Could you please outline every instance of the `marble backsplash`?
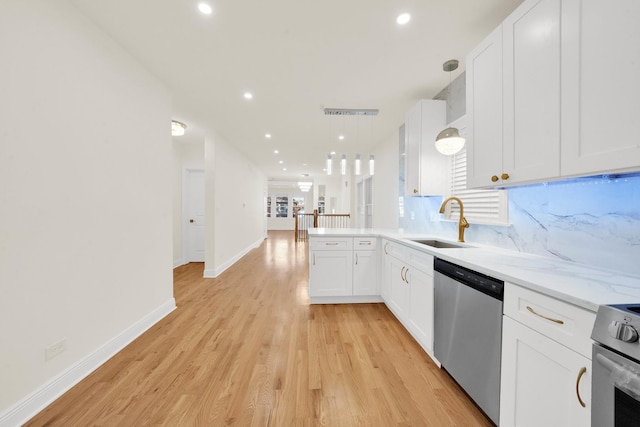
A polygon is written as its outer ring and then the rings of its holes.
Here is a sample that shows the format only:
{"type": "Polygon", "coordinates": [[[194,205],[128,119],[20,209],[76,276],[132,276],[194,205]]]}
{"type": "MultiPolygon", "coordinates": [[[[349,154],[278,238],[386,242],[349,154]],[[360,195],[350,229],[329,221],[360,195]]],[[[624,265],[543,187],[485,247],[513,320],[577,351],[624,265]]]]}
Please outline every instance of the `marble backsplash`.
{"type": "MultiPolygon", "coordinates": [[[[554,257],[640,276],[640,174],[583,178],[565,181],[512,188],[508,190],[509,204],[509,226],[496,226],[472,224],[465,234],[465,240],[517,251],[554,257]]],[[[405,231],[427,233],[453,240],[457,239],[457,222],[444,221],[438,211],[443,197],[405,197],[400,199],[399,214],[399,224],[405,231]]]]}

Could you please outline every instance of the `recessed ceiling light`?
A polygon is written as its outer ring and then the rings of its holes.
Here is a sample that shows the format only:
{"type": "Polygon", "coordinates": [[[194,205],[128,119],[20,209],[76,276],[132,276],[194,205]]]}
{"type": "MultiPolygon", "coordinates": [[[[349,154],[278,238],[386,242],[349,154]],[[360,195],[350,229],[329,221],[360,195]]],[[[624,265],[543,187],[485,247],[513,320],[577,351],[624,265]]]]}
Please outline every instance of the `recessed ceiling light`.
{"type": "Polygon", "coordinates": [[[337,153],[335,151],[331,151],[330,154],[330,155],[334,155],[337,153]]]}
{"type": "Polygon", "coordinates": [[[265,136],[265,138],[269,139],[273,136],[269,133],[266,133],[265,136]]]}
{"type": "Polygon", "coordinates": [[[244,98],[249,100],[253,98],[253,97],[252,93],[249,92],[245,92],[243,96],[244,96],[244,98]]]}
{"type": "Polygon", "coordinates": [[[198,8],[202,14],[210,15],[212,12],[213,11],[211,6],[209,4],[202,2],[200,4],[199,2],[198,8]]]}
{"type": "Polygon", "coordinates": [[[308,166],[308,164],[306,163],[301,164],[304,166],[308,166]]]}
{"type": "Polygon", "coordinates": [[[282,159],[281,161],[280,159],[279,164],[283,164],[284,163],[282,159]]]}
{"type": "Polygon", "coordinates": [[[274,154],[278,154],[280,152],[278,150],[274,150],[273,152],[274,154]]]}
{"type": "Polygon", "coordinates": [[[345,138],[345,136],[343,135],[339,135],[338,138],[340,140],[344,140],[345,138]]]}
{"type": "Polygon", "coordinates": [[[400,25],[404,25],[407,24],[410,20],[411,19],[411,15],[408,13],[403,13],[397,16],[396,22],[400,25]]]}
{"type": "Polygon", "coordinates": [[[283,171],[287,171],[287,168],[283,168],[283,171]]]}

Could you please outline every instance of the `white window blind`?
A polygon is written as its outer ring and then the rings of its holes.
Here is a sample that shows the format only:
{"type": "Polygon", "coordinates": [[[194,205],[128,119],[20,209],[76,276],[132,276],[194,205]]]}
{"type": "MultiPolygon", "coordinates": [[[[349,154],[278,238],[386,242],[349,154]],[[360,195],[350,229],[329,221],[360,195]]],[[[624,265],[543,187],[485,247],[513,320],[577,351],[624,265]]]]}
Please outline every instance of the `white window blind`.
{"type": "MultiPolygon", "coordinates": [[[[466,180],[467,172],[467,163],[466,146],[458,153],[452,156],[451,161],[449,195],[457,197],[463,201],[464,209],[464,214],[469,223],[474,223],[504,225],[508,225],[508,195],[507,190],[479,190],[467,189],[467,184],[466,180]]],[[[448,203],[445,218],[453,220],[459,219],[459,207],[457,203],[448,203]]]]}

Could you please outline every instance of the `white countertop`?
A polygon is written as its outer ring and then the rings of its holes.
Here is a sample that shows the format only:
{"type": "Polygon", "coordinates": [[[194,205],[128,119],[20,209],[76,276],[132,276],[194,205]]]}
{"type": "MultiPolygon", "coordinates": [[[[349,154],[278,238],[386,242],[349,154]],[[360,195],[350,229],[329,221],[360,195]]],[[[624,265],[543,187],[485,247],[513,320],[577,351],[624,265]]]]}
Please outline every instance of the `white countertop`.
{"type": "Polygon", "coordinates": [[[406,233],[396,230],[346,228],[342,229],[319,229],[309,229],[309,237],[364,236],[377,236],[393,240],[437,257],[490,276],[534,290],[593,311],[603,304],[617,304],[640,303],[640,277],[553,258],[546,257],[501,249],[471,242],[469,248],[451,248],[441,249],[413,242],[409,239],[435,239],[445,241],[456,241],[437,236],[415,233],[406,233]]]}

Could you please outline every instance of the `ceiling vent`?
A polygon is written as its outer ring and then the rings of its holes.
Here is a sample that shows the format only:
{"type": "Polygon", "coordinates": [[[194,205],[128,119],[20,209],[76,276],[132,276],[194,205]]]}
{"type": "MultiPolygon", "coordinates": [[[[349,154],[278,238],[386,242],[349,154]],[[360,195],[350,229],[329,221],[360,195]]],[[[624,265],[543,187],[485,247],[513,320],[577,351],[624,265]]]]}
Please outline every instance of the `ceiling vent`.
{"type": "Polygon", "coordinates": [[[355,109],[333,108],[324,108],[324,114],[332,116],[376,116],[380,110],[377,109],[355,109]]]}

